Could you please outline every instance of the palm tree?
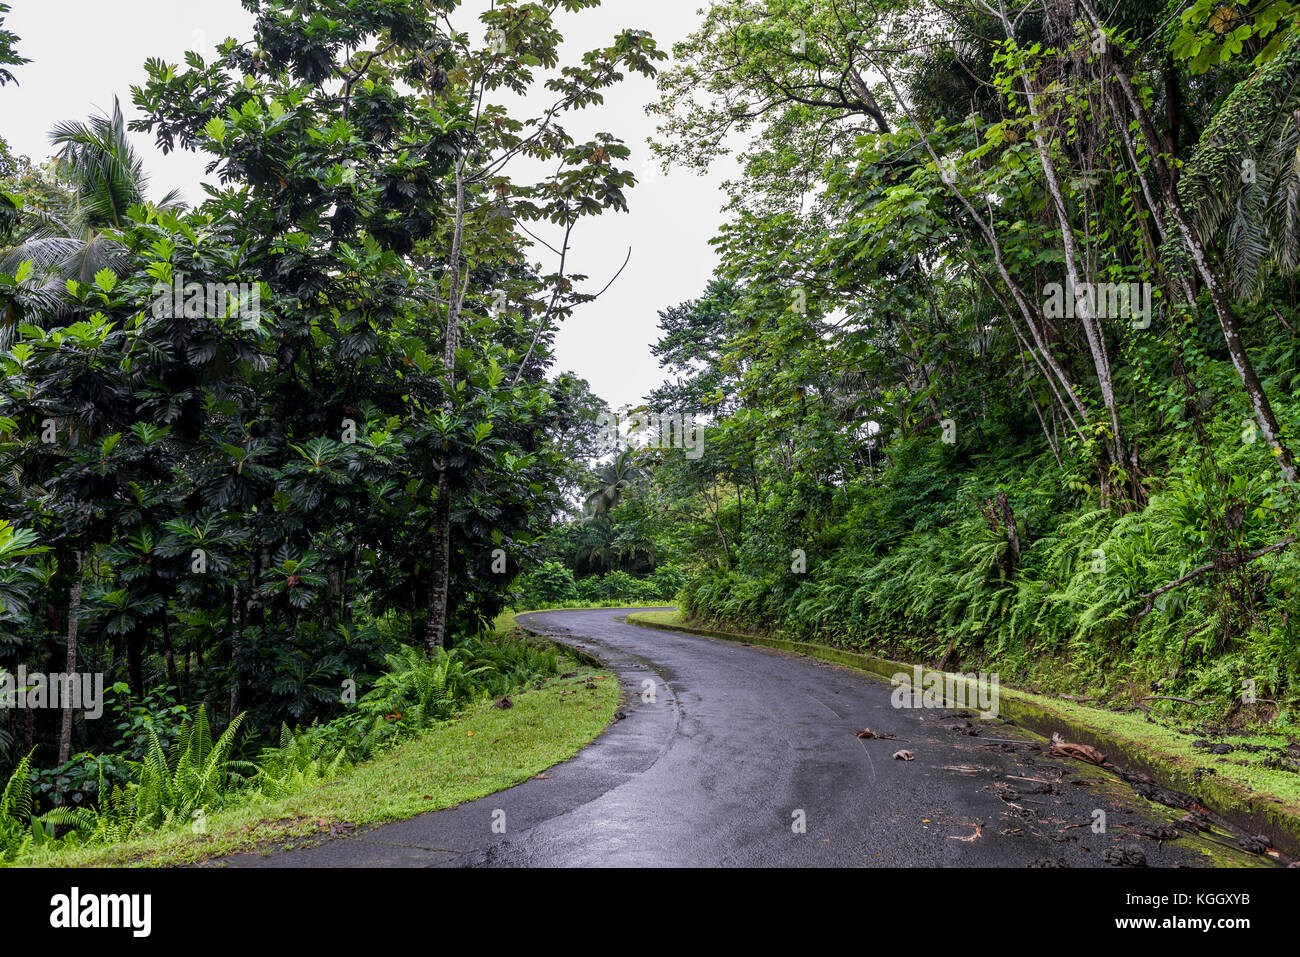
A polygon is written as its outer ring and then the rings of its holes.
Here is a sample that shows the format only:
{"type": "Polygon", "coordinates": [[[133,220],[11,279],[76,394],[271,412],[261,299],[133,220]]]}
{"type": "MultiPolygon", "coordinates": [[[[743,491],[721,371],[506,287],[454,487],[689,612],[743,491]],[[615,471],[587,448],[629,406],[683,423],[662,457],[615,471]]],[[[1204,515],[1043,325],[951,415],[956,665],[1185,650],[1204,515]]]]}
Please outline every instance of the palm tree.
{"type": "MultiPolygon", "coordinates": [[[[17,297],[21,305],[56,310],[66,301],[66,281],[91,282],[96,274],[106,268],[122,275],[130,259],[129,251],[113,237],[113,232],[127,225],[127,211],[134,205],[145,204],[148,179],[140,156],[129,142],[119,101],[115,98],[112,114],[93,116],[86,122],[61,123],[51,131],[52,143],[58,147],[54,168],[62,186],[62,203],[51,209],[25,208],[23,217],[35,224],[18,245],[0,251],[0,271],[14,276],[25,261],[33,266],[17,297]]],[[[158,204],[159,208],[176,208],[181,205],[178,191],[168,192],[158,204]]],[[[14,325],[15,316],[12,305],[0,322],[0,340],[14,325]]]]}
{"type": "MultiPolygon", "coordinates": [[[[1236,88],[1219,110],[1187,164],[1178,188],[1197,214],[1200,235],[1220,242],[1230,289],[1237,298],[1252,302],[1261,294],[1266,271],[1284,274],[1300,269],[1300,128],[1297,124],[1300,96],[1293,83],[1273,82],[1269,69],[1278,69],[1284,61],[1279,57],[1236,88]]],[[[1283,49],[1293,60],[1300,45],[1300,35],[1289,38],[1283,49]]]]}
{"type": "Polygon", "coordinates": [[[598,486],[584,499],[584,505],[590,517],[597,518],[605,515],[619,503],[624,489],[645,477],[645,471],[634,463],[639,451],[627,447],[617,455],[611,463],[599,467],[594,474],[598,486]]]}

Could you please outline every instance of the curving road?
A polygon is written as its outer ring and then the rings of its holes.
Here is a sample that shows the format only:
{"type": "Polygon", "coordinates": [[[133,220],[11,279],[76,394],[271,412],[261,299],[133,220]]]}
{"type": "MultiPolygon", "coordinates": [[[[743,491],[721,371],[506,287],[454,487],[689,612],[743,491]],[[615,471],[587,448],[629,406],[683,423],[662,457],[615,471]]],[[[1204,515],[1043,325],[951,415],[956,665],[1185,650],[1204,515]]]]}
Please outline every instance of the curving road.
{"type": "Polygon", "coordinates": [[[229,866],[1057,866],[1107,866],[1106,851],[1137,846],[1150,866],[1212,864],[1204,850],[1213,847],[1219,863],[1259,861],[1231,848],[1228,836],[1160,842],[1134,835],[1134,827],[1169,823],[1171,814],[1137,796],[1113,776],[1089,765],[1048,757],[1040,741],[999,720],[967,722],[953,710],[894,709],[888,683],[874,676],[759,647],[633,626],[620,621],[625,609],[538,613],[520,617],[520,623],[599,656],[615,670],[625,691],[624,717],[578,755],[540,777],[471,803],[291,852],[227,857],[229,866]],[[857,739],[862,728],[896,735],[899,741],[857,739]],[[1095,808],[1106,811],[1106,833],[1092,833],[1095,808]],[[505,811],[506,834],[492,833],[496,811],[505,811]],[[890,758],[901,747],[916,755],[911,762],[890,758]],[[648,682],[654,682],[654,701],[642,699],[648,682]]]}

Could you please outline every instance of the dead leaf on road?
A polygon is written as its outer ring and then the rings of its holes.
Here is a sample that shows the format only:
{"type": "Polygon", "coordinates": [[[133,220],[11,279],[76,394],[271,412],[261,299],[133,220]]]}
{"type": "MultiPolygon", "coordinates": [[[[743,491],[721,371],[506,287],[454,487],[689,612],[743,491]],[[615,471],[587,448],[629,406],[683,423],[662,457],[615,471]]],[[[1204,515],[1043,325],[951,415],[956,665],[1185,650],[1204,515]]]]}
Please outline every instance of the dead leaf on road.
{"type": "Polygon", "coordinates": [[[1084,761],[1099,766],[1105,764],[1105,757],[1103,753],[1091,746],[1066,742],[1059,733],[1053,733],[1049,750],[1049,755],[1069,757],[1084,761]]]}
{"type": "Polygon", "coordinates": [[[877,733],[868,728],[864,728],[863,730],[856,732],[855,736],[860,739],[898,740],[894,735],[886,733],[877,733]]]}
{"type": "Polygon", "coordinates": [[[970,825],[966,825],[974,828],[974,833],[965,837],[948,835],[948,839],[956,840],[967,843],[972,843],[978,839],[982,834],[982,824],[976,823],[970,825]]]}
{"type": "Polygon", "coordinates": [[[914,756],[911,751],[903,749],[895,752],[892,757],[895,759],[900,759],[906,761],[910,761],[914,760],[914,756]]]}

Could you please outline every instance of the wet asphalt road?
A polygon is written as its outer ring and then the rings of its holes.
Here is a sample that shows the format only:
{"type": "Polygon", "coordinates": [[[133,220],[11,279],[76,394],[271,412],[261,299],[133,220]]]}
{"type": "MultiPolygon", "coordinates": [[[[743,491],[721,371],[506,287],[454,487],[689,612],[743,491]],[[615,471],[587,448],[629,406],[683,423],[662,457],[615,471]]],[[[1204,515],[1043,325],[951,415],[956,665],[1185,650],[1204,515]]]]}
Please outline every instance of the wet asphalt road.
{"type": "Polygon", "coordinates": [[[1213,864],[1203,850],[1212,845],[1220,864],[1259,861],[1203,838],[1160,842],[1134,835],[1134,826],[1171,821],[1170,812],[1137,796],[1114,776],[1090,765],[1049,757],[1041,741],[999,720],[965,719],[952,709],[895,709],[887,681],[848,669],[754,646],[633,626],[617,621],[626,610],[582,610],[521,615],[520,622],[601,657],[618,675],[626,698],[624,715],[575,758],[513,788],[464,805],[291,851],[233,856],[218,863],[230,866],[1010,866],[1105,866],[1107,849],[1138,846],[1150,866],[1213,864]],[[854,733],[867,727],[901,740],[861,740],[854,733]],[[1092,832],[1095,809],[1106,812],[1106,833],[1092,832]],[[492,833],[496,811],[505,811],[506,833],[492,833]],[[900,747],[914,752],[911,762],[891,758],[900,747]],[[655,685],[654,702],[642,700],[647,680],[655,685]]]}

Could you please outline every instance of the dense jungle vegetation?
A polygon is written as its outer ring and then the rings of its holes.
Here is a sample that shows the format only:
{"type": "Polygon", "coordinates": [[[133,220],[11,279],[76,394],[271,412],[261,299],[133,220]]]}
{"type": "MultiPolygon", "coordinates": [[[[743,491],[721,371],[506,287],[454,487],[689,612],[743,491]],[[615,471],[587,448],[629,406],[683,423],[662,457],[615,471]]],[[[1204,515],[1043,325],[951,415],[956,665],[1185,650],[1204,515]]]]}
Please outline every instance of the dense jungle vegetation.
{"type": "MultiPolygon", "coordinates": [[[[1233,723],[1294,722],[1300,682],[1297,430],[1300,426],[1300,9],[1287,0],[718,0],[669,59],[648,34],[629,29],[578,59],[562,59],[555,13],[579,15],[598,0],[493,5],[478,24],[461,23],[456,0],[241,0],[257,18],[253,39],[144,65],[129,123],[119,111],[57,124],[48,161],[0,154],[0,670],[104,675],[107,701],[100,721],[75,708],[4,708],[0,718],[0,860],[51,839],[113,841],[188,819],[248,788],[267,795],[313,785],[407,733],[562,671],[554,651],[490,632],[505,608],[678,601],[696,619],[1000,674],[1007,681],[1171,714],[1189,706],[1233,723]],[[700,423],[701,455],[611,430],[605,402],[554,360],[555,328],[605,284],[574,273],[568,249],[584,218],[628,209],[630,149],[610,134],[570,135],[630,73],[659,77],[654,149],[665,166],[699,171],[736,156],[714,279],[687,303],[657,302],[664,381],[635,413],[700,423]],[[206,197],[189,204],[147,182],[127,130],[150,134],[158,151],[201,150],[211,157],[206,197]]],[[[0,3],[0,88],[21,78],[22,40],[4,29],[0,3]]]]}
{"type": "MultiPolygon", "coordinates": [[[[473,704],[560,674],[556,652],[492,633],[516,575],[540,554],[535,540],[598,478],[586,467],[603,405],[579,378],[553,370],[557,323],[600,292],[566,257],[584,218],[627,210],[629,149],[606,132],[579,139],[565,127],[631,73],[651,75],[664,56],[647,34],[626,30],[587,54],[562,60],[556,11],[578,16],[598,0],[492,6],[479,18],[463,16],[456,0],[243,0],[256,19],[253,37],[172,63],[150,59],[129,94],[139,117],[128,122],[120,110],[54,126],[52,158],[37,162],[0,148],[0,672],[10,684],[0,721],[0,860],[52,838],[113,841],[205,813],[248,787],[266,795],[321,782],[341,766],[473,704]],[[127,131],[150,133],[159,151],[200,150],[211,158],[205,196],[190,205],[148,183],[127,131]],[[104,701],[53,706],[37,674],[100,677],[104,701]]],[[[0,4],[0,65],[21,66],[22,39],[4,29],[0,4]]],[[[21,81],[18,70],[0,69],[0,85],[21,81]]]]}
{"type": "Polygon", "coordinates": [[[703,458],[649,452],[639,496],[681,521],[673,533],[692,569],[681,602],[694,617],[957,666],[990,665],[1009,681],[1089,693],[1132,707],[1183,708],[1156,695],[1199,701],[1231,720],[1293,717],[1300,679],[1300,552],[1295,547],[1300,373],[1296,273],[1300,260],[1300,38],[1293,3],[943,0],[732,0],[712,5],[661,78],[659,151],[666,163],[701,169],[734,148],[744,171],[732,186],[715,281],[695,299],[663,310],[658,354],[670,380],[649,400],[656,411],[693,411],[709,422],[703,458]]]}

